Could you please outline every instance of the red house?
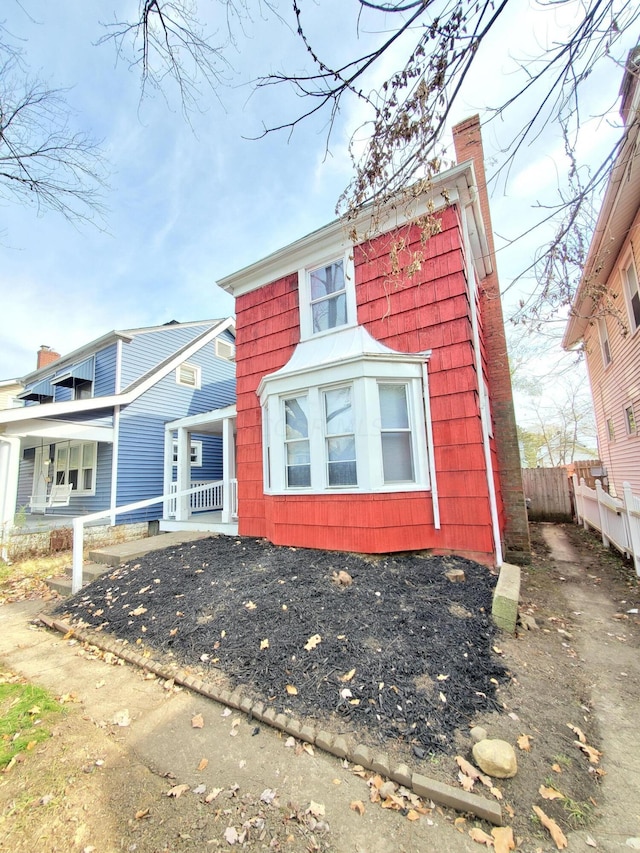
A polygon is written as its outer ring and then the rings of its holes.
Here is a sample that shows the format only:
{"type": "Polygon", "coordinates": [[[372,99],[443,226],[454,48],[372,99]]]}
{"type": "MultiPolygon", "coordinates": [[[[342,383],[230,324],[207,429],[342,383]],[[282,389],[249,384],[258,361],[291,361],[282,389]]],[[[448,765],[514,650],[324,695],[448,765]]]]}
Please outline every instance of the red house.
{"type": "Polygon", "coordinates": [[[219,282],[236,299],[237,420],[236,427],[236,472],[238,487],[238,533],[266,538],[276,544],[375,553],[415,550],[461,554],[491,565],[500,565],[507,551],[527,554],[529,543],[501,306],[495,264],[478,116],[454,128],[458,165],[438,176],[426,191],[406,194],[383,210],[365,210],[354,224],[355,244],[342,221],[334,222],[219,282]]]}

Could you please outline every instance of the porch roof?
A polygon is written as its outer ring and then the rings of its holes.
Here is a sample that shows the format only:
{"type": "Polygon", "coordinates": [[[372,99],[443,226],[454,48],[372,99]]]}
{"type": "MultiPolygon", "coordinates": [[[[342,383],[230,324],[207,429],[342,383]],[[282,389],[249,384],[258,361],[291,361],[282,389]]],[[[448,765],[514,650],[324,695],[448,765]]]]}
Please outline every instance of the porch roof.
{"type": "Polygon", "coordinates": [[[43,439],[53,442],[57,441],[78,440],[113,443],[114,437],[114,431],[112,427],[98,426],[86,423],[53,420],[37,418],[23,420],[14,424],[7,425],[2,434],[22,438],[21,445],[23,449],[40,445],[43,439]]]}
{"type": "Polygon", "coordinates": [[[170,422],[165,425],[166,431],[175,430],[179,428],[185,428],[191,431],[206,434],[222,434],[222,423],[228,419],[235,419],[236,415],[236,404],[219,409],[212,410],[195,415],[189,416],[170,422]]]}

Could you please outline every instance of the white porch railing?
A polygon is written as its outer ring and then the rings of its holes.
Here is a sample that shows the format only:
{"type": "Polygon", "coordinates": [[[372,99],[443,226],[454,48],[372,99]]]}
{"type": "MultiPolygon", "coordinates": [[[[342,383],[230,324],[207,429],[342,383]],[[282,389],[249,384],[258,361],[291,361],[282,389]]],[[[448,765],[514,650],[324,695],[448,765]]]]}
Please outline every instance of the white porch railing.
{"type": "MultiPolygon", "coordinates": [[[[135,502],[110,509],[72,518],[73,532],[72,585],[72,593],[74,594],[80,590],[82,585],[83,549],[84,527],[87,522],[118,515],[166,501],[167,503],[174,502],[178,498],[189,495],[193,496],[202,491],[206,491],[211,484],[207,483],[178,492],[174,491],[169,495],[162,495],[158,497],[135,502]]],[[[233,518],[237,518],[237,480],[230,480],[231,514],[233,518]]]]}
{"type": "Polygon", "coordinates": [[[576,509],[577,522],[583,524],[585,528],[589,526],[598,530],[602,536],[603,545],[608,548],[610,543],[628,557],[633,557],[636,574],[640,577],[640,498],[632,494],[630,486],[627,482],[623,483],[623,500],[611,497],[602,487],[601,482],[597,480],[595,490],[587,487],[583,478],[579,482],[574,474],[573,479],[576,509]]]}
{"type": "MultiPolygon", "coordinates": [[[[192,494],[190,498],[190,512],[211,511],[218,511],[223,509],[223,480],[218,481],[191,481],[191,488],[202,487],[202,489],[192,494]]],[[[175,517],[177,508],[177,502],[175,498],[168,500],[167,517],[175,517]]],[[[177,483],[174,482],[170,484],[170,494],[173,495],[177,492],[177,483]]]]}

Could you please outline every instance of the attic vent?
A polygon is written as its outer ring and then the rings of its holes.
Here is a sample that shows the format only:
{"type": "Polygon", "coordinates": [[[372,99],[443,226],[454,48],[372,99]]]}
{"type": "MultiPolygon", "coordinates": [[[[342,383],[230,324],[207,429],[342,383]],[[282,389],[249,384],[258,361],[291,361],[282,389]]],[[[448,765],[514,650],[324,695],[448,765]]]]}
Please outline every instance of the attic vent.
{"type": "Polygon", "coordinates": [[[216,338],[215,345],[215,351],[217,356],[226,360],[233,361],[235,360],[235,346],[230,342],[216,338]]]}
{"type": "Polygon", "coordinates": [[[182,363],[176,370],[176,380],[177,384],[193,388],[201,388],[201,382],[200,367],[186,363],[182,363]]]}

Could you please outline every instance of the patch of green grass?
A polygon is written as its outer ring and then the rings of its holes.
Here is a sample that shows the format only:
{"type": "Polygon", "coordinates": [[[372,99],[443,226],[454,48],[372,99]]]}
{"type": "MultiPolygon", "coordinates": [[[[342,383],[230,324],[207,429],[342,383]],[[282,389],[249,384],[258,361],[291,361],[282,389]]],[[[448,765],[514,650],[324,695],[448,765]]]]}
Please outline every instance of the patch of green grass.
{"type": "Polygon", "coordinates": [[[591,819],[593,811],[593,806],[587,802],[579,802],[567,797],[562,800],[562,804],[568,815],[568,820],[572,828],[576,829],[588,825],[591,819]]]}
{"type": "Polygon", "coordinates": [[[564,754],[559,754],[554,757],[554,763],[556,763],[562,767],[567,768],[572,767],[572,759],[568,756],[564,754]]]}
{"type": "Polygon", "coordinates": [[[28,751],[51,735],[46,727],[62,710],[61,705],[53,699],[47,691],[42,688],[26,683],[17,683],[13,680],[0,682],[0,769],[6,767],[17,754],[28,751]]]}

